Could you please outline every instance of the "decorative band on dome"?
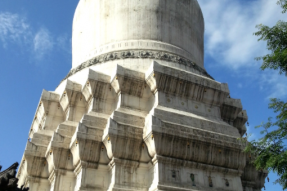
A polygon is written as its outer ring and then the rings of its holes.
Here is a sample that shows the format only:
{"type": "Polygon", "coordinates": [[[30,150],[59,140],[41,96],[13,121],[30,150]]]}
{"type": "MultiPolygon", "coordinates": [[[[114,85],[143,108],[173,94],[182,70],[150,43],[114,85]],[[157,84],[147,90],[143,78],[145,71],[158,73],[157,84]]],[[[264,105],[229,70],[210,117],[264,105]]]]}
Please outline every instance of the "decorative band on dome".
{"type": "Polygon", "coordinates": [[[187,66],[192,68],[199,72],[201,76],[202,75],[209,78],[214,80],[214,78],[207,73],[204,69],[200,67],[195,63],[189,60],[174,54],[164,52],[160,51],[135,50],[134,50],[127,50],[123,51],[120,51],[107,53],[93,58],[83,63],[77,67],[71,70],[70,71],[66,77],[61,81],[63,81],[71,76],[76,73],[88,67],[102,63],[109,61],[124,59],[136,59],[140,58],[143,59],[147,58],[150,59],[154,59],[173,62],[187,66]]]}

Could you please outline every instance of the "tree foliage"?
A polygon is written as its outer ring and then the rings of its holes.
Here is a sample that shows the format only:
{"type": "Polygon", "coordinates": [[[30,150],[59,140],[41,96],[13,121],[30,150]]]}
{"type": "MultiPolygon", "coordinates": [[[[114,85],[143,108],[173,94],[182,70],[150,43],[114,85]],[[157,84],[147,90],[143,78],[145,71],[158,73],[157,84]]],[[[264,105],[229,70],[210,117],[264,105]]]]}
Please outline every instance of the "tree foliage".
{"type": "Polygon", "coordinates": [[[266,55],[262,57],[257,58],[257,60],[263,60],[263,65],[262,63],[261,69],[264,70],[268,68],[270,69],[279,70],[279,74],[285,73],[286,76],[287,74],[287,23],[283,21],[278,21],[276,25],[273,27],[269,27],[261,24],[256,27],[260,30],[254,34],[257,36],[259,36],[259,40],[262,40],[267,41],[267,46],[268,50],[272,53],[266,55]]]}
{"type": "MultiPolygon", "coordinates": [[[[287,189],[287,103],[279,99],[273,98],[269,104],[269,108],[274,110],[277,115],[275,120],[269,118],[267,123],[263,123],[255,128],[264,128],[261,132],[264,136],[260,139],[249,142],[246,147],[245,152],[255,155],[254,164],[258,170],[263,169],[276,172],[280,178],[274,182],[281,184],[284,190],[287,189]]],[[[287,23],[283,21],[278,21],[274,27],[269,27],[261,24],[256,27],[260,30],[254,34],[259,37],[259,41],[262,40],[267,42],[267,47],[270,53],[257,59],[263,61],[261,68],[263,70],[268,69],[279,70],[279,74],[283,74],[287,75],[287,23]]],[[[287,13],[287,0],[280,0],[276,3],[282,7],[283,13],[287,13]]]]}
{"type": "Polygon", "coordinates": [[[287,9],[287,0],[280,0],[276,3],[278,4],[282,7],[283,11],[281,12],[286,13],[287,9]]]}
{"type": "Polygon", "coordinates": [[[259,128],[260,127],[264,129],[260,132],[265,135],[260,139],[255,141],[249,142],[245,150],[246,152],[250,153],[255,156],[254,163],[257,169],[265,169],[269,171],[273,171],[277,173],[280,178],[275,182],[282,185],[285,190],[287,187],[287,148],[286,144],[287,136],[287,103],[282,102],[278,99],[274,98],[275,99],[271,99],[271,103],[269,104],[269,108],[273,109],[275,113],[279,113],[278,114],[274,123],[270,117],[267,123],[263,123],[255,128],[259,128]]]}

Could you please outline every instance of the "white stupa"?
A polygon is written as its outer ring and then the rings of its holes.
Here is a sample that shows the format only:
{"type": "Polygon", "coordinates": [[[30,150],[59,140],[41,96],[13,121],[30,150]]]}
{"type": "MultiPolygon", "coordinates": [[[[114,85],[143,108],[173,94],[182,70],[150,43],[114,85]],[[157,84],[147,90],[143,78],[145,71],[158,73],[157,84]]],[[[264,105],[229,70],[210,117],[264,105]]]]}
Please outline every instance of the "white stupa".
{"type": "Polygon", "coordinates": [[[258,172],[249,162],[250,158],[243,151],[244,145],[238,140],[246,131],[247,112],[242,109],[241,100],[230,98],[228,85],[214,80],[204,69],[204,18],[197,0],[80,0],[74,16],[73,31],[73,59],[72,68],[69,73],[54,91],[43,91],[29,134],[30,139],[27,143],[17,176],[19,180],[19,186],[29,187],[31,191],[190,191],[244,191],[259,191],[264,185],[266,171],[258,172]]]}

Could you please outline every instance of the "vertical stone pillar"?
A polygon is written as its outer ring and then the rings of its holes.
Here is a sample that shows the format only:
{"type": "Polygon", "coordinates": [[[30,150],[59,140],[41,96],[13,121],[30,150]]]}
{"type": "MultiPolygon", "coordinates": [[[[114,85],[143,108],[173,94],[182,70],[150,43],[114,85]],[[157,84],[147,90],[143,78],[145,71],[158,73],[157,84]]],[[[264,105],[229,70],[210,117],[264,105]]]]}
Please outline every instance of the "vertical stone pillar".
{"type": "Polygon", "coordinates": [[[31,188],[30,189],[30,191],[47,191],[51,188],[47,179],[49,174],[48,173],[48,168],[46,164],[47,164],[45,156],[46,148],[45,146],[38,145],[33,142],[38,142],[33,138],[31,142],[28,141],[27,144],[24,154],[24,159],[21,166],[19,170],[18,176],[19,178],[18,185],[22,186],[31,188]]]}
{"type": "Polygon", "coordinates": [[[51,184],[51,191],[73,191],[75,182],[75,176],[73,172],[73,168],[70,150],[69,151],[68,146],[69,144],[64,140],[70,140],[67,138],[62,136],[55,132],[51,142],[51,143],[48,148],[46,154],[46,158],[48,162],[48,167],[50,175],[49,176],[49,180],[51,184]]]}
{"type": "Polygon", "coordinates": [[[49,179],[51,186],[50,191],[74,191],[75,181],[75,176],[73,172],[65,170],[57,169],[54,169],[50,175],[49,179]]]}
{"type": "Polygon", "coordinates": [[[66,115],[66,120],[69,121],[79,122],[84,114],[86,113],[87,109],[87,104],[82,94],[82,86],[67,79],[65,89],[60,98],[60,103],[66,115]]]}
{"type": "Polygon", "coordinates": [[[27,180],[26,187],[30,188],[29,189],[29,191],[50,191],[50,182],[46,178],[32,177],[28,176],[30,177],[27,177],[26,182],[27,180]]]}
{"type": "Polygon", "coordinates": [[[265,170],[259,170],[259,171],[254,167],[250,161],[251,161],[252,157],[250,154],[246,159],[247,163],[246,167],[245,167],[243,175],[242,174],[241,178],[243,189],[243,191],[261,191],[261,190],[264,186],[266,176],[267,178],[268,172],[265,170]]]}
{"type": "Polygon", "coordinates": [[[79,124],[74,134],[70,145],[70,149],[73,155],[73,166],[75,167],[74,172],[76,176],[76,182],[75,191],[80,191],[92,189],[103,189],[107,187],[107,178],[106,176],[108,172],[107,170],[100,168],[99,170],[99,165],[105,165],[109,162],[103,159],[106,154],[106,151],[102,142],[103,129],[108,120],[98,116],[94,112],[84,115],[82,120],[79,124]]]}
{"type": "Polygon", "coordinates": [[[97,168],[98,168],[97,164],[81,161],[79,165],[75,168],[74,172],[76,176],[76,180],[75,191],[85,191],[91,189],[95,190],[96,189],[101,187],[98,185],[97,184],[97,178],[100,177],[98,173],[97,172],[97,168]]]}
{"type": "Polygon", "coordinates": [[[160,168],[159,170],[159,165],[158,161],[156,157],[155,156],[152,160],[152,164],[153,164],[152,168],[150,169],[150,173],[152,182],[150,187],[149,190],[157,190],[158,185],[162,180],[160,178],[161,176],[159,174],[160,170],[159,172],[160,168]]]}
{"type": "Polygon", "coordinates": [[[148,190],[149,186],[150,186],[151,178],[149,175],[149,170],[150,166],[147,166],[143,167],[139,162],[126,160],[123,159],[113,158],[109,165],[110,167],[111,178],[111,182],[108,190],[118,191],[119,190],[123,191],[126,190],[136,190],[143,191],[148,190]]]}

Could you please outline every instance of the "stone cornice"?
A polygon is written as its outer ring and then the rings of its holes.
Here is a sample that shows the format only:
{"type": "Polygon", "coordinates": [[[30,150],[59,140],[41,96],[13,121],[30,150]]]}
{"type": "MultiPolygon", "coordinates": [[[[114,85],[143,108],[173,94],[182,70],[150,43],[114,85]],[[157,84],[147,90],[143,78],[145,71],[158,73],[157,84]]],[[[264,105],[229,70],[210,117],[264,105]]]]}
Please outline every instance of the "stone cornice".
{"type": "Polygon", "coordinates": [[[213,79],[204,69],[200,67],[195,63],[187,59],[177,55],[161,51],[141,50],[126,50],[124,51],[111,52],[97,56],[83,63],[77,67],[71,70],[68,74],[62,81],[66,80],[68,78],[74,74],[88,67],[102,63],[115,60],[126,59],[135,59],[139,58],[144,59],[154,59],[173,62],[187,66],[197,71],[202,75],[211,79],[213,79]]]}
{"type": "Polygon", "coordinates": [[[192,168],[199,169],[211,172],[219,172],[224,174],[241,175],[242,175],[243,171],[239,169],[234,169],[208,164],[197,162],[184,160],[173,158],[163,156],[159,155],[157,155],[152,159],[153,163],[157,163],[159,162],[164,164],[168,164],[172,166],[179,166],[183,168],[192,168]]]}

